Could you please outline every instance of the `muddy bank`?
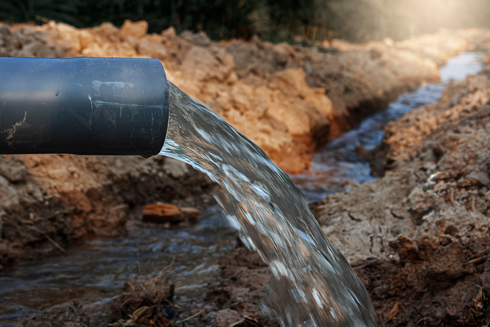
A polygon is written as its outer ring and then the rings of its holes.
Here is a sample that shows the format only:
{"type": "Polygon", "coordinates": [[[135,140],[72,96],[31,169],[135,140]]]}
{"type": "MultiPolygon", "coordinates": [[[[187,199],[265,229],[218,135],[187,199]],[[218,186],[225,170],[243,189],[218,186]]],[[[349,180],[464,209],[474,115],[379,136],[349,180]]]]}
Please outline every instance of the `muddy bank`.
{"type": "Polygon", "coordinates": [[[458,84],[448,86],[439,102],[413,110],[400,119],[387,125],[383,142],[381,146],[387,154],[378,158],[386,170],[385,176],[377,181],[354,186],[348,192],[332,195],[311,206],[326,234],[343,252],[349,259],[388,255],[391,240],[400,234],[417,240],[425,234],[436,235],[443,220],[454,235],[459,234],[463,237],[488,220],[489,180],[488,160],[490,156],[488,145],[490,136],[488,95],[489,90],[488,73],[486,69],[481,73],[458,84]]]}
{"type": "MultiPolygon", "coordinates": [[[[490,284],[490,261],[487,256],[490,251],[490,227],[479,228],[482,235],[474,237],[464,245],[458,240],[450,240],[443,232],[438,236],[419,241],[417,246],[409,242],[399,249],[399,257],[390,260],[370,258],[353,263],[353,267],[370,294],[380,321],[380,326],[486,326],[490,321],[488,312],[490,284]]],[[[280,327],[274,318],[263,313],[260,305],[266,296],[267,284],[272,276],[270,271],[256,254],[240,247],[221,258],[219,282],[208,286],[204,300],[191,298],[185,306],[175,306],[173,295],[173,285],[160,276],[149,276],[127,282],[122,295],[105,307],[106,314],[113,317],[108,321],[98,319],[91,309],[74,302],[69,302],[39,311],[35,314],[18,322],[15,327],[60,326],[71,324],[79,327],[112,326],[118,327],[136,322],[144,326],[179,326],[178,321],[192,317],[184,323],[190,327],[212,326],[217,327],[280,327]]]]}
{"type": "Polygon", "coordinates": [[[91,235],[114,237],[125,233],[127,220],[140,218],[142,207],[147,203],[163,201],[182,205],[195,206],[201,202],[201,196],[209,193],[214,185],[208,178],[182,163],[173,159],[161,157],[146,159],[138,157],[86,157],[67,155],[47,155],[25,156],[18,155],[0,157],[0,241],[0,269],[11,264],[18,259],[34,258],[44,254],[56,253],[61,254],[64,246],[91,235]]]}
{"type": "Polygon", "coordinates": [[[488,249],[490,206],[490,136],[489,71],[487,66],[479,75],[469,77],[463,82],[448,86],[439,102],[413,110],[400,119],[387,125],[383,142],[373,153],[374,163],[379,173],[385,176],[376,181],[354,186],[349,191],[332,195],[310,206],[330,241],[336,245],[353,264],[372,296],[381,321],[387,325],[473,325],[487,323],[488,275],[488,249]]]}

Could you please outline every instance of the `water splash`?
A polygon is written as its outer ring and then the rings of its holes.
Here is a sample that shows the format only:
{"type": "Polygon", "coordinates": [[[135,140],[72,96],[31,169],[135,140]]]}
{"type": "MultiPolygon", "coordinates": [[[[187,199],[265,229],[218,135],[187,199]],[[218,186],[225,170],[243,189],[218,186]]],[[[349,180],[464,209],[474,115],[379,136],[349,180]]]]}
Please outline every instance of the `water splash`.
{"type": "Polygon", "coordinates": [[[305,326],[376,326],[377,318],[367,292],[341,253],[328,242],[310,211],[302,193],[289,177],[276,166],[257,145],[203,105],[195,101],[169,82],[170,114],[167,138],[160,154],[180,160],[207,174],[211,179],[223,187],[215,196],[218,202],[224,209],[229,222],[237,231],[242,240],[250,249],[255,250],[269,266],[273,274],[272,291],[265,304],[266,309],[271,313],[286,327],[305,326]]]}

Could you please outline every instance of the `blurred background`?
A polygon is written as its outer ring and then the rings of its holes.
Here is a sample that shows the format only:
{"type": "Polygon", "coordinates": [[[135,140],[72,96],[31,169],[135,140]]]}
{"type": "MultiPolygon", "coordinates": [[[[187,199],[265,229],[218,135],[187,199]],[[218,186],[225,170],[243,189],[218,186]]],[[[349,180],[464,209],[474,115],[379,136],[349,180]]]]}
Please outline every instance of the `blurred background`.
{"type": "Polygon", "coordinates": [[[387,39],[400,40],[426,33],[431,33],[442,27],[449,28],[489,27],[490,0],[296,0],[70,0],[1,0],[0,5],[0,20],[15,23],[29,22],[39,24],[49,20],[67,23],[79,28],[95,26],[108,21],[120,27],[126,18],[133,21],[146,20],[149,24],[149,32],[159,32],[171,26],[175,27],[177,31],[190,30],[196,32],[205,31],[212,39],[251,38],[254,34],[272,42],[287,41],[305,42],[335,38],[340,38],[355,42],[387,39]]]}

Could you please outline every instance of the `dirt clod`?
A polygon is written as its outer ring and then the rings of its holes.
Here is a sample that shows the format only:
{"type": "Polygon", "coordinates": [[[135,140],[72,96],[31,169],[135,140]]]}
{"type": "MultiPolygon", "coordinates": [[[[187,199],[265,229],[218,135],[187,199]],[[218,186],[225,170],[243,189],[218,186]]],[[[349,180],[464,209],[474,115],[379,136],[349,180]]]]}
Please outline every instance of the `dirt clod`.
{"type": "Polygon", "coordinates": [[[201,211],[197,209],[189,207],[182,207],[180,208],[174,205],[170,204],[158,203],[160,204],[148,204],[144,206],[142,214],[143,222],[165,224],[165,223],[172,224],[176,224],[180,223],[184,221],[194,221],[201,213],[201,211]]]}

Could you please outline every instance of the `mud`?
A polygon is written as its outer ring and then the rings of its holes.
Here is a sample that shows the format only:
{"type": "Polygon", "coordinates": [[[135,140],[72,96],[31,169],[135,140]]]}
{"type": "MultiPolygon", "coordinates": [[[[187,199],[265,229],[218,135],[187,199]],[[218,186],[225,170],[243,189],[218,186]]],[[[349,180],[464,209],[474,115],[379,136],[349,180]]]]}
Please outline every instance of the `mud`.
{"type": "Polygon", "coordinates": [[[413,110],[400,119],[387,125],[382,144],[370,154],[377,173],[385,176],[376,181],[354,186],[349,191],[332,195],[310,206],[330,241],[339,247],[351,262],[372,296],[381,322],[385,325],[471,326],[488,324],[488,249],[490,205],[490,147],[490,134],[489,71],[487,66],[479,75],[468,77],[465,81],[448,86],[439,102],[413,110]]]}
{"type": "MultiPolygon", "coordinates": [[[[490,292],[490,226],[479,228],[481,235],[464,244],[459,240],[451,240],[443,233],[435,237],[426,237],[416,244],[408,238],[398,237],[402,244],[397,251],[399,257],[390,260],[373,258],[363,259],[352,264],[354,269],[368,290],[375,306],[381,326],[483,326],[490,322],[488,309],[490,292]]],[[[186,326],[203,326],[226,327],[232,326],[279,327],[278,323],[261,311],[261,303],[266,296],[267,284],[271,274],[260,258],[243,247],[239,247],[221,259],[220,281],[210,286],[203,301],[191,299],[186,307],[176,306],[172,301],[173,286],[160,276],[151,276],[126,283],[123,294],[111,303],[112,319],[101,324],[97,317],[87,318],[92,313],[78,306],[72,310],[72,302],[41,311],[14,326],[41,326],[45,323],[62,319],[60,326],[70,326],[71,321],[82,322],[73,326],[120,326],[134,321],[143,311],[145,315],[137,321],[143,326],[178,326],[183,317],[194,317],[186,321],[186,326]],[[66,315],[67,305],[71,311],[66,315]],[[64,313],[60,319],[60,311],[64,313]]]]}
{"type": "Polygon", "coordinates": [[[22,156],[1,156],[0,159],[0,236],[0,269],[18,260],[24,260],[48,254],[63,254],[65,246],[93,235],[108,237],[114,237],[125,233],[127,220],[140,219],[143,206],[148,203],[163,201],[188,206],[195,206],[204,202],[202,196],[209,193],[213,186],[211,181],[191,168],[173,159],[158,157],[147,159],[135,157],[85,157],[66,155],[48,155],[22,156]]]}
{"type": "Polygon", "coordinates": [[[24,320],[14,325],[17,327],[85,327],[89,325],[90,321],[88,314],[84,310],[82,306],[76,301],[71,301],[64,304],[58,305],[48,309],[39,312],[34,316],[24,320]]]}

